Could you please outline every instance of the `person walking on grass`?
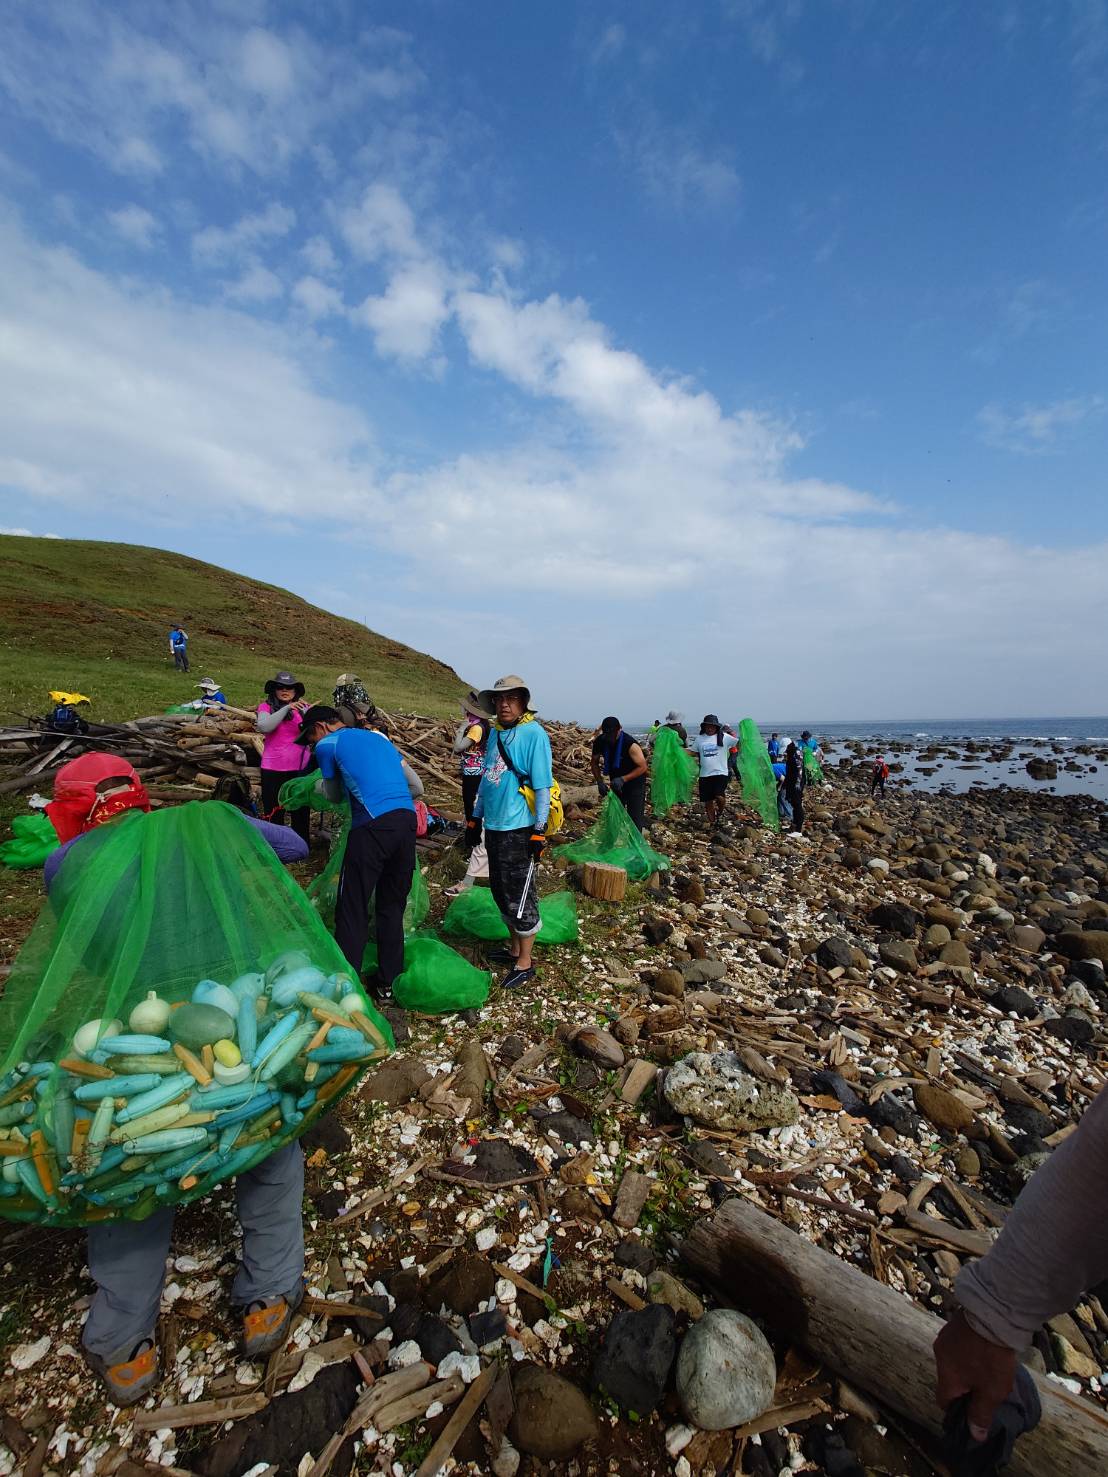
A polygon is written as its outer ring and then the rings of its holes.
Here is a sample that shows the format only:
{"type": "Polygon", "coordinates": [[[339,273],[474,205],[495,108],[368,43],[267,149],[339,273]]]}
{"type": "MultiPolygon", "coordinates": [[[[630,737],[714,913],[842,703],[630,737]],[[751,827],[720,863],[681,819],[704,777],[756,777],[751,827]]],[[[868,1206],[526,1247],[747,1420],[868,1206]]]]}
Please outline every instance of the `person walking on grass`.
{"type": "Polygon", "coordinates": [[[352,817],[338,887],[335,917],[335,940],[350,966],[360,973],[369,935],[369,906],[372,898],[375,910],[378,976],[373,989],[379,1004],[391,1004],[393,983],[404,969],[404,912],[415,869],[416,813],[400,754],[388,739],[374,730],[346,726],[337,709],[317,704],[304,712],[296,742],[312,749],[321,775],[320,787],[331,801],[349,800],[352,817]]]}
{"type": "Polygon", "coordinates": [[[704,806],[706,818],[711,826],[718,826],[724,810],[725,794],[730,776],[730,759],[739,742],[737,736],[723,727],[717,715],[708,713],[702,721],[699,733],[687,743],[687,748],[698,757],[700,769],[699,796],[704,806]]]}
{"type": "MultiPolygon", "coordinates": [[[[279,803],[279,793],[283,784],[312,766],[310,753],[296,742],[306,707],[304,685],[289,672],[282,671],[264,685],[265,697],[256,710],[256,728],[263,736],[263,752],[260,761],[262,818],[274,824],[286,824],[286,813],[279,803]]],[[[310,845],[310,807],[301,807],[291,813],[288,822],[305,843],[310,845]]]]}
{"type": "Polygon", "coordinates": [[[509,990],[534,980],[533,949],[535,937],[541,927],[535,874],[545,848],[553,776],[550,740],[530,706],[530,691],[521,677],[512,675],[499,679],[491,689],[481,692],[482,706],[498,715],[487,743],[485,767],[464,840],[470,854],[484,836],[488,855],[490,888],[509,934],[508,949],[489,958],[510,968],[502,983],[509,990]],[[524,788],[533,792],[530,803],[524,788]]]}
{"type": "Polygon", "coordinates": [[[648,765],[642,746],[623,730],[618,718],[611,716],[605,718],[592,745],[591,770],[601,798],[606,796],[610,788],[622,802],[629,816],[640,833],[644,827],[648,765]]]}
{"type": "Polygon", "coordinates": [[[175,670],[187,673],[189,670],[189,663],[187,651],[189,638],[187,633],[179,622],[169,630],[169,649],[175,665],[175,670]]]}
{"type": "Polygon", "coordinates": [[[803,797],[807,781],[807,776],[802,750],[791,740],[786,749],[785,761],[784,790],[785,798],[791,810],[791,821],[790,830],[794,833],[802,833],[804,821],[803,797]]]}

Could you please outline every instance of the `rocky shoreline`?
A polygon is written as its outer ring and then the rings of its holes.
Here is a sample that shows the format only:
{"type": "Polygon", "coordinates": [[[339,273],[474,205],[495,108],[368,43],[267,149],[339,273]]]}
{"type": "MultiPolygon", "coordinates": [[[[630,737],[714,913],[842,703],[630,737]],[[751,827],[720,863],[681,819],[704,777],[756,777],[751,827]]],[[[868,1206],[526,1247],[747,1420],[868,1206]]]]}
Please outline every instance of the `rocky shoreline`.
{"type": "MultiPolygon", "coordinates": [[[[727,1197],[738,1195],[923,1307],[942,1313],[961,1262],[990,1243],[1026,1177],[1063,1138],[1105,1082],[1108,933],[1108,807],[1088,797],[978,788],[961,795],[895,788],[871,805],[862,754],[809,795],[810,828],[804,837],[774,836],[740,816],[710,836],[692,808],[652,827],[650,841],[673,865],[617,907],[579,897],[582,944],[545,953],[538,989],[521,997],[498,994],[470,1018],[411,1019],[407,1040],[308,1145],[311,1299],[288,1354],[263,1371],[237,1359],[225,1293],[234,1258],[232,1201],[223,1193],[181,1213],[160,1333],[170,1372],[150,1406],[254,1400],[234,1425],[190,1427],[104,1410],[75,1352],[87,1282],[79,1235],[2,1231],[1,1442],[37,1472],[307,1473],[354,1407],[365,1372],[428,1372],[402,1422],[361,1427],[336,1454],[331,1471],[415,1473],[486,1359],[504,1368],[452,1451],[458,1472],[545,1473],[933,1472],[932,1441],[766,1327],[769,1342],[721,1310],[680,1261],[681,1239],[727,1197]],[[739,1339],[749,1388],[721,1387],[706,1377],[739,1339]]],[[[1035,1339],[1039,1365],[1094,1401],[1108,1396],[1108,1313],[1094,1292],[1035,1339]]],[[[453,857],[428,873],[433,896],[460,866],[453,857]]],[[[571,807],[571,836],[590,822],[589,804],[571,807]]]]}

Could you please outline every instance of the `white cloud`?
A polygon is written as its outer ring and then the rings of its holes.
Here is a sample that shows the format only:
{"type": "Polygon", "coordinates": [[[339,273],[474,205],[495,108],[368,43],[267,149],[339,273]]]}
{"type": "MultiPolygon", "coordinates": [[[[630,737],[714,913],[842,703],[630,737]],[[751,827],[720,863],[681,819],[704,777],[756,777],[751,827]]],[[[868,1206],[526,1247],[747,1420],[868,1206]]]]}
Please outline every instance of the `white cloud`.
{"type": "Polygon", "coordinates": [[[193,236],[192,245],[193,255],[197,260],[210,264],[221,263],[286,236],[296,223],[296,213],[289,207],[273,201],[265,210],[240,217],[231,227],[207,226],[193,236]]]}
{"type": "Polygon", "coordinates": [[[271,32],[260,28],[253,28],[242,38],[241,49],[242,77],[247,87],[270,98],[284,99],[293,88],[295,71],[293,56],[288,46],[271,32]]]}
{"type": "Polygon", "coordinates": [[[721,212],[736,208],[741,196],[741,179],[730,158],[724,153],[707,150],[688,127],[665,124],[659,119],[642,114],[637,120],[616,130],[615,139],[622,156],[635,171],[647,193],[656,205],[680,214],[700,211],[721,212]]]}
{"type": "Polygon", "coordinates": [[[334,287],[311,276],[304,276],[294,286],[291,294],[293,301],[302,308],[311,320],[340,315],[345,311],[342,296],[334,287]]]}
{"type": "Polygon", "coordinates": [[[40,537],[53,539],[57,539],[61,536],[53,533],[46,533],[38,534],[29,529],[21,527],[12,527],[0,526],[0,535],[26,537],[40,537]]]}
{"type": "Polygon", "coordinates": [[[1039,405],[1026,405],[1010,411],[995,403],[988,404],[978,413],[977,421],[982,441],[996,449],[1026,454],[1050,452],[1085,423],[1102,417],[1108,407],[1108,401],[1100,395],[1086,395],[1039,405]]]}
{"type": "Polygon", "coordinates": [[[612,59],[621,53],[626,43],[627,35],[625,27],[619,23],[612,23],[605,27],[591,50],[589,58],[593,66],[598,66],[612,59]]]}
{"type": "Polygon", "coordinates": [[[252,24],[258,14],[196,0],[176,0],[172,6],[150,6],[135,0],[36,1],[7,6],[0,62],[0,88],[15,109],[34,119],[58,139],[94,153],[122,173],[154,174],[182,144],[206,160],[232,172],[247,169],[264,176],[281,170],[300,154],[317,148],[369,100],[398,101],[422,86],[424,76],[411,57],[410,39],[401,31],[362,26],[353,44],[328,45],[292,22],[278,32],[252,24]]]}
{"type": "Polygon", "coordinates": [[[386,257],[419,258],[424,254],[417,238],[415,219],[412,211],[395,186],[385,183],[375,183],[365,191],[359,204],[341,212],[339,221],[341,233],[351,250],[358,256],[370,262],[386,257]]]}
{"type": "Polygon", "coordinates": [[[312,271],[318,276],[326,276],[335,272],[339,265],[330,241],[324,236],[318,234],[309,238],[301,249],[302,254],[312,271]]]}
{"type": "Polygon", "coordinates": [[[435,263],[410,264],[394,273],[383,295],[367,297],[356,315],[373,331],[378,353],[406,360],[417,360],[426,357],[434,348],[441,328],[448,316],[446,297],[448,284],[446,276],[435,263]]]}
{"type": "Polygon", "coordinates": [[[150,249],[161,232],[160,222],[147,210],[136,204],[130,204],[117,210],[108,212],[107,217],[110,224],[119,236],[141,249],[150,249]]]}
{"type": "Polygon", "coordinates": [[[284,288],[280,278],[273,272],[259,263],[253,263],[244,270],[238,279],[224,286],[225,295],[230,299],[247,303],[262,303],[271,301],[283,294],[284,288]]]}
{"type": "Polygon", "coordinates": [[[195,517],[270,520],[370,516],[375,506],[374,479],[368,466],[369,428],[358,411],[315,393],[290,339],[232,308],[199,308],[157,288],[146,291],[89,269],[68,252],[43,246],[0,217],[0,390],[0,483],[16,490],[18,498],[110,512],[115,527],[140,517],[190,523],[195,517]]]}

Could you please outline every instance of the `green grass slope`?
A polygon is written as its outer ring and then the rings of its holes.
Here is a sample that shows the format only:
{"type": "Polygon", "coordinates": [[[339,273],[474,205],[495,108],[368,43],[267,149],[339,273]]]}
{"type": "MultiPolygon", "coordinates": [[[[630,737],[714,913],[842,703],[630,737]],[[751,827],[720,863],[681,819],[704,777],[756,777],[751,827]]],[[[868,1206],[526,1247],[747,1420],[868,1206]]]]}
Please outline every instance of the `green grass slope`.
{"type": "Polygon", "coordinates": [[[438,715],[452,712],[465,686],[451,667],[313,605],[281,589],[172,552],[118,543],[0,536],[0,724],[10,724],[14,715],[46,712],[51,688],[80,691],[93,699],[89,718],[111,722],[154,712],[198,696],[194,683],[208,675],[221,683],[230,703],[253,708],[263,697],[263,683],[281,668],[292,670],[306,685],[309,700],[329,701],[337,674],[355,671],[381,707],[438,715]],[[189,634],[190,674],[177,673],[168,652],[168,629],[180,618],[189,634]]]}

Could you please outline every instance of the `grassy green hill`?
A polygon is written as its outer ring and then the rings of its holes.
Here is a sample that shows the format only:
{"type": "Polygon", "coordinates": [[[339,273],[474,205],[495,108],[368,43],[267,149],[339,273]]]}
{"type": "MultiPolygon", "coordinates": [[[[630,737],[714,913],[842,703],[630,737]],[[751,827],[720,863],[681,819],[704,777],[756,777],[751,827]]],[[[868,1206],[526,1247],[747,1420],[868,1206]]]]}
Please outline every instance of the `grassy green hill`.
{"type": "Polygon", "coordinates": [[[205,675],[220,681],[230,702],[251,708],[261,700],[263,683],[279,668],[291,669],[306,685],[309,699],[328,701],[338,673],[357,672],[381,707],[438,715],[450,712],[465,686],[454,670],[426,655],[324,611],[281,589],[172,552],[118,543],[0,536],[0,723],[10,723],[13,715],[46,712],[49,688],[80,691],[92,698],[91,719],[113,721],[150,713],[197,696],[194,684],[205,675]],[[189,634],[190,675],[177,673],[168,652],[168,628],[179,618],[189,634]]]}

